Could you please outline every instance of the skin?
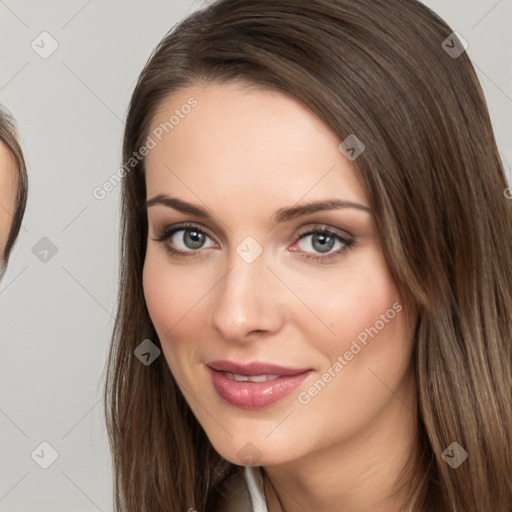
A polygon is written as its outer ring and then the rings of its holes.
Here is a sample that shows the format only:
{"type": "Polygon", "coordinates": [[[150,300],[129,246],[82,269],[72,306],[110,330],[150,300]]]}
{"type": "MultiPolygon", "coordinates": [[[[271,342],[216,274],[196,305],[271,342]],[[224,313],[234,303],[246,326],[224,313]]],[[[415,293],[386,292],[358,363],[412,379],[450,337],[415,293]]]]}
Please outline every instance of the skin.
{"type": "Polygon", "coordinates": [[[2,142],[0,142],[0,249],[1,259],[3,263],[6,244],[9,234],[16,205],[17,177],[15,160],[7,146],[2,142]]]}
{"type": "MultiPolygon", "coordinates": [[[[412,337],[405,324],[405,307],[305,406],[298,401],[298,394],[305,391],[347,351],[358,335],[401,299],[379,244],[372,213],[355,207],[316,212],[271,226],[272,215],[279,209],[329,198],[350,201],[368,207],[368,201],[352,164],[338,149],[341,140],[302,103],[278,92],[228,83],[189,87],[165,99],[152,122],[153,130],[193,95],[199,104],[146,156],[147,199],[163,193],[209,210],[214,219],[206,220],[159,204],[148,208],[148,241],[143,280],[147,305],[170,368],[187,401],[219,454],[236,464],[242,464],[238,452],[249,442],[258,449],[255,465],[263,465],[269,511],[401,511],[401,495],[392,496],[394,482],[416,446],[414,377],[411,364],[412,337]],[[205,363],[217,359],[269,362],[289,367],[315,370],[298,389],[273,405],[257,410],[240,409],[225,402],[214,390],[205,363]],[[300,234],[327,226],[336,233],[351,234],[355,244],[324,263],[306,257],[322,255],[312,235],[299,240],[300,234]],[[192,222],[207,233],[204,245],[199,249],[185,245],[182,230],[163,242],[155,240],[164,228],[183,222],[192,222]],[[235,249],[247,236],[251,235],[264,251],[253,263],[247,263],[235,249]],[[166,245],[194,254],[181,259],[166,252],[166,245]]],[[[336,242],[330,254],[344,245],[336,242]]]]}

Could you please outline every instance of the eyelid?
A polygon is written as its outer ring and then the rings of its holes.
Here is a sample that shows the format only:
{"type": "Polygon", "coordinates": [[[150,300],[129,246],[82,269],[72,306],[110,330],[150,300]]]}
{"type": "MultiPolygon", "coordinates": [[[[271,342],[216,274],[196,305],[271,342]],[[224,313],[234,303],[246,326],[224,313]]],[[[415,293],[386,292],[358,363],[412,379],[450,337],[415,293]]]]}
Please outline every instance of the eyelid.
{"type": "MultiPolygon", "coordinates": [[[[312,223],[308,226],[302,228],[302,232],[296,235],[296,241],[291,245],[295,245],[301,240],[307,236],[322,232],[331,234],[338,238],[345,246],[335,251],[323,254],[303,251],[296,252],[304,253],[301,258],[314,260],[320,263],[326,263],[330,260],[342,256],[344,252],[354,246],[356,242],[355,236],[345,230],[331,226],[325,223],[312,223]]],[[[159,242],[165,242],[177,232],[190,229],[199,231],[203,233],[215,243],[219,245],[214,236],[210,234],[209,229],[196,222],[182,222],[175,224],[166,226],[157,230],[160,234],[152,240],[159,242]]],[[[196,250],[191,249],[186,251],[174,248],[166,243],[166,250],[172,255],[179,257],[200,257],[202,252],[201,248],[196,250]]]]}
{"type": "Polygon", "coordinates": [[[330,225],[326,223],[320,223],[310,223],[310,226],[305,228],[302,232],[297,235],[299,237],[312,232],[321,231],[328,231],[346,238],[356,238],[353,234],[347,230],[335,227],[330,225]]]}
{"type": "MultiPolygon", "coordinates": [[[[208,229],[200,223],[186,221],[170,225],[166,224],[164,228],[153,229],[159,234],[155,240],[161,241],[160,238],[162,238],[168,234],[172,234],[182,229],[197,229],[207,235],[217,243],[216,238],[208,229]]],[[[347,230],[338,228],[325,223],[320,223],[310,223],[308,226],[301,228],[300,232],[296,235],[299,240],[302,237],[317,231],[330,231],[343,237],[350,238],[356,238],[353,234],[347,230]]]]}
{"type": "Polygon", "coordinates": [[[165,225],[165,227],[159,229],[155,229],[157,236],[152,240],[162,241],[168,238],[173,234],[180,230],[195,229],[205,234],[214,241],[218,244],[214,237],[207,228],[198,223],[190,222],[184,222],[170,225],[165,225]]]}

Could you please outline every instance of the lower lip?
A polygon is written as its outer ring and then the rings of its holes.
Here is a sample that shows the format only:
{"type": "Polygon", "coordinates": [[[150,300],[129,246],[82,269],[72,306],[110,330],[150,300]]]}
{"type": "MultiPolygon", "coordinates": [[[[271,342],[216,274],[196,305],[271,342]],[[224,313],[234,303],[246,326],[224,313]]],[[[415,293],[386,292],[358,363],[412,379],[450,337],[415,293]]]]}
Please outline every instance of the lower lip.
{"type": "Polygon", "coordinates": [[[298,387],[312,372],[311,370],[295,375],[289,375],[280,377],[274,380],[262,382],[238,381],[231,380],[223,372],[207,367],[211,374],[213,385],[220,397],[233,406],[245,409],[256,409],[266,407],[282,399],[298,387]]]}

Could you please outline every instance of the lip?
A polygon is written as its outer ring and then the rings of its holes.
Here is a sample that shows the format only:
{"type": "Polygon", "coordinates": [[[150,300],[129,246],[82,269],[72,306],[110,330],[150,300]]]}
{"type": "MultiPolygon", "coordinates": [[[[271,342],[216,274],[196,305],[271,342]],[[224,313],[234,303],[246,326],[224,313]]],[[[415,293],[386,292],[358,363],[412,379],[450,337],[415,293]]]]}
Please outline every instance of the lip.
{"type": "Polygon", "coordinates": [[[213,361],[206,365],[211,376],[213,387],[221,398],[231,405],[244,409],[257,409],[269,406],[281,400],[298,387],[314,371],[310,368],[289,368],[272,364],[255,362],[244,364],[227,361],[213,361]],[[239,381],[231,380],[224,372],[229,372],[247,376],[262,375],[278,375],[277,379],[261,382],[239,381]]]}
{"type": "Polygon", "coordinates": [[[228,371],[228,372],[251,376],[258,375],[272,375],[287,376],[299,374],[312,369],[310,368],[293,368],[276,365],[269,363],[255,362],[245,363],[239,363],[228,360],[217,360],[205,364],[211,368],[218,371],[228,371]]]}

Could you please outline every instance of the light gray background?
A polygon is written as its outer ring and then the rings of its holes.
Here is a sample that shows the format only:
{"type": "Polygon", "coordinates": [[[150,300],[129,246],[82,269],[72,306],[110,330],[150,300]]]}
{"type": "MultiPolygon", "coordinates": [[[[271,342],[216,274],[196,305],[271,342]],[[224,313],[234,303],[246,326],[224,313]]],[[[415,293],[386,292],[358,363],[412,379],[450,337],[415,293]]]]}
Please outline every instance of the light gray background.
{"type": "MultiPolygon", "coordinates": [[[[112,511],[110,459],[102,409],[103,372],[116,308],[117,281],[119,188],[100,201],[91,194],[120,167],[123,122],[129,98],[138,75],[155,45],[178,20],[205,4],[205,0],[132,1],[96,0],[39,1],[33,0],[0,0],[0,102],[8,107],[18,121],[29,172],[30,187],[29,200],[21,234],[0,287],[0,512],[112,511]],[[59,43],[57,50],[45,60],[31,48],[32,41],[47,50],[51,43],[44,31],[59,43]],[[51,451],[39,443],[48,442],[59,455],[49,469],[43,469],[30,457],[35,448],[38,462],[50,461],[51,451]],[[33,252],[46,236],[57,248],[56,255],[33,252]]],[[[512,163],[512,69],[510,58],[512,51],[512,0],[424,1],[469,42],[468,52],[481,78],[504,162],[512,163]]]]}

